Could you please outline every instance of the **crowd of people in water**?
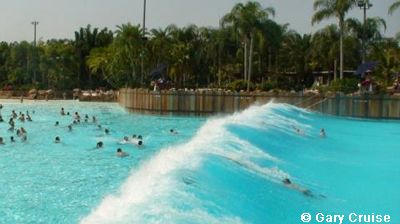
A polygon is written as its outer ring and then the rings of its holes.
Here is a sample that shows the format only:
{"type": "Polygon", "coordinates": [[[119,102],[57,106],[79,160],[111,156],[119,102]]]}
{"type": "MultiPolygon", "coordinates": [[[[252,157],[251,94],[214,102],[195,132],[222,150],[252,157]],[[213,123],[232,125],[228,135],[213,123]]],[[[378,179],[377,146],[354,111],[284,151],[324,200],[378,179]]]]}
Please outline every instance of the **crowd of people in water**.
{"type": "MultiPolygon", "coordinates": [[[[14,110],[11,111],[8,122],[9,126],[8,131],[12,132],[16,131],[16,135],[20,138],[22,142],[26,142],[28,139],[28,134],[24,127],[16,128],[15,121],[18,121],[22,123],[29,122],[34,122],[28,110],[26,113],[20,112],[18,113],[14,110]]],[[[67,125],[67,131],[72,133],[74,125],[78,125],[82,123],[91,123],[96,124],[96,130],[103,131],[103,127],[95,116],[89,117],[89,115],[86,115],[82,118],[79,112],[75,112],[72,116],[72,120],[71,124],[67,125]]],[[[144,141],[142,135],[133,134],[131,137],[125,136],[123,137],[122,141],[118,142],[120,145],[131,144],[135,145],[140,148],[144,148],[144,141]]],[[[120,157],[125,157],[130,155],[123,151],[121,147],[116,150],[116,155],[120,157]]],[[[61,108],[60,113],[61,116],[71,116],[71,112],[66,112],[64,108],[61,108]]],[[[96,145],[95,149],[99,149],[104,147],[104,143],[100,140],[96,145]]],[[[4,106],[0,104],[0,123],[5,121],[1,112],[4,106]]],[[[56,136],[54,142],[56,144],[60,144],[63,142],[59,136],[56,136]]],[[[4,145],[7,143],[3,137],[0,137],[0,145],[4,145]]],[[[107,128],[104,129],[104,134],[98,137],[110,134],[110,130],[107,128]]],[[[170,129],[170,134],[178,134],[178,130],[170,129]]],[[[10,143],[14,143],[16,141],[14,136],[10,136],[10,143]]],[[[56,121],[54,126],[60,126],[60,122],[56,121]]],[[[35,112],[33,109],[31,112],[33,115],[35,112]]]]}
{"type": "MultiPolygon", "coordinates": [[[[22,127],[18,129],[15,128],[15,119],[23,123],[26,121],[29,122],[33,122],[33,121],[28,110],[25,114],[22,112],[16,113],[16,111],[12,110],[8,123],[10,126],[8,130],[13,132],[16,130],[16,134],[21,140],[23,142],[27,142],[27,131],[22,127]]],[[[123,139],[118,143],[122,145],[129,144],[134,144],[138,147],[144,147],[144,141],[142,136],[134,134],[130,137],[124,135],[123,139]]],[[[305,188],[299,186],[292,183],[290,179],[287,178],[281,181],[284,185],[292,188],[302,193],[307,196],[312,197],[316,197],[313,193],[305,188]]],[[[73,125],[77,125],[81,123],[82,117],[77,111],[72,116],[72,123],[67,126],[67,131],[72,133],[73,129],[73,125]]],[[[100,125],[98,120],[95,116],[89,117],[89,115],[85,115],[83,118],[83,123],[90,123],[96,124],[96,130],[102,131],[103,129],[102,125],[100,125]]],[[[116,155],[119,157],[125,157],[130,155],[123,151],[121,147],[116,150],[116,155]]],[[[304,131],[293,125],[292,127],[296,133],[302,135],[307,135],[304,131]]],[[[60,113],[61,116],[71,116],[70,112],[66,112],[64,108],[61,108],[60,113]]],[[[96,143],[95,149],[100,149],[104,147],[104,143],[100,141],[96,143]]],[[[54,142],[56,144],[61,144],[62,142],[60,137],[56,135],[54,142]]],[[[320,137],[325,139],[326,135],[325,130],[322,128],[320,131],[320,137]]],[[[3,107],[0,103],[0,122],[5,122],[1,113],[3,107]]],[[[179,134],[179,132],[173,129],[169,129],[170,134],[179,134]]],[[[0,137],[0,145],[5,145],[5,141],[3,137],[0,137]]],[[[107,127],[104,130],[104,135],[108,135],[110,131],[107,127]]],[[[14,136],[10,136],[10,143],[16,142],[14,136]]],[[[60,122],[56,121],[54,126],[60,126],[60,122]]],[[[318,195],[323,198],[326,196],[318,195]]],[[[32,110],[32,114],[36,113],[32,110]]],[[[21,103],[23,102],[21,99],[21,103]]]]}

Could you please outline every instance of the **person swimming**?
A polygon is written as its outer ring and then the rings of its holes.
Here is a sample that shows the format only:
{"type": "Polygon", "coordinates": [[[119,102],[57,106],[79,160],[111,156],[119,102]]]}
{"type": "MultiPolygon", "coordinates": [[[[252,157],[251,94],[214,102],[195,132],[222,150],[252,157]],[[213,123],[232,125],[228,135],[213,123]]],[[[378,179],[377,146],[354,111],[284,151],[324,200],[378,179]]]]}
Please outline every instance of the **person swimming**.
{"type": "Polygon", "coordinates": [[[4,120],[2,116],[0,114],[0,122],[4,122],[4,120]]]}
{"type": "Polygon", "coordinates": [[[27,114],[27,119],[26,117],[27,121],[32,122],[33,122],[33,121],[29,114],[27,114]]]}
{"type": "Polygon", "coordinates": [[[129,138],[126,136],[124,136],[122,141],[118,143],[121,144],[126,144],[130,142],[129,138]]]}
{"type": "Polygon", "coordinates": [[[117,156],[120,157],[124,157],[128,156],[128,154],[124,152],[123,152],[121,148],[118,148],[117,151],[117,156]]]}
{"type": "Polygon", "coordinates": [[[326,138],[326,134],[324,129],[322,128],[320,131],[320,137],[324,138],[325,136],[326,138]]]}
{"type": "Polygon", "coordinates": [[[298,134],[306,135],[305,134],[301,129],[300,129],[295,126],[292,125],[292,126],[298,134]]]}
{"type": "Polygon", "coordinates": [[[97,125],[96,130],[102,130],[102,126],[101,125],[97,125]]]}
{"type": "Polygon", "coordinates": [[[61,143],[60,137],[57,136],[55,139],[55,142],[56,144],[61,143]]]}
{"type": "Polygon", "coordinates": [[[11,124],[9,129],[7,130],[12,131],[14,131],[15,127],[15,125],[13,124],[11,124]]]}
{"type": "Polygon", "coordinates": [[[13,136],[10,137],[10,142],[15,142],[15,140],[13,136]]]}
{"type": "Polygon", "coordinates": [[[141,147],[143,146],[143,141],[139,140],[137,144],[140,148],[141,147]]]}
{"type": "Polygon", "coordinates": [[[288,187],[290,187],[300,192],[309,197],[314,197],[313,193],[309,190],[308,190],[305,188],[292,184],[292,181],[291,183],[290,179],[287,178],[283,180],[283,184],[288,187]]]}
{"type": "Polygon", "coordinates": [[[93,123],[97,123],[98,121],[94,115],[93,118],[93,123]]]}
{"type": "Polygon", "coordinates": [[[178,134],[180,132],[175,131],[177,130],[171,129],[170,128],[170,133],[173,134],[178,134]]]}
{"type": "Polygon", "coordinates": [[[5,145],[4,141],[2,137],[0,137],[0,145],[5,145]]]}
{"type": "Polygon", "coordinates": [[[69,132],[72,132],[72,125],[68,125],[68,127],[67,127],[69,132]]]}
{"type": "Polygon", "coordinates": [[[66,115],[64,109],[65,108],[61,108],[61,110],[60,114],[63,116],[65,116],[66,115]]]}
{"type": "Polygon", "coordinates": [[[57,120],[55,123],[55,126],[59,126],[59,122],[57,120]]]}
{"type": "Polygon", "coordinates": [[[105,129],[105,133],[107,136],[110,132],[110,130],[109,129],[105,129]]]}
{"type": "Polygon", "coordinates": [[[97,143],[96,148],[102,148],[104,146],[103,141],[102,143],[101,141],[97,143]]]}

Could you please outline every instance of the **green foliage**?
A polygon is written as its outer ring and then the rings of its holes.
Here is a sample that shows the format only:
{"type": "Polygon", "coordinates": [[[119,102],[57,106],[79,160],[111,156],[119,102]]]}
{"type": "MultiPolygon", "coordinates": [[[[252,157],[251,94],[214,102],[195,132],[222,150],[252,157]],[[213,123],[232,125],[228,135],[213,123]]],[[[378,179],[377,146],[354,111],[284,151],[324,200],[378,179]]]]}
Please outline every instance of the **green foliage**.
{"type": "Polygon", "coordinates": [[[329,88],[331,91],[336,92],[351,93],[355,92],[359,90],[358,83],[359,85],[359,80],[354,78],[346,78],[348,79],[339,80],[339,79],[332,82],[329,88]]]}
{"type": "MultiPolygon", "coordinates": [[[[237,80],[233,82],[230,85],[230,89],[237,91],[246,90],[247,88],[247,81],[245,80],[237,80]]],[[[253,90],[254,88],[254,84],[252,83],[250,83],[250,90],[253,90]]]]}
{"type": "MultiPolygon", "coordinates": [[[[353,8],[356,1],[348,0],[314,0],[315,14],[313,18],[314,23],[333,17],[340,21],[339,26],[330,25],[313,34],[300,35],[286,24],[280,25],[270,18],[276,14],[273,8],[263,8],[261,4],[253,1],[236,4],[230,12],[226,14],[220,22],[221,26],[217,28],[198,27],[194,25],[183,27],[171,25],[164,29],[143,30],[140,25],[125,24],[119,25],[115,34],[106,28],[102,29],[89,26],[78,29],[73,40],[51,40],[38,43],[36,47],[28,42],[0,43],[0,83],[13,85],[15,90],[20,86],[27,89],[31,84],[42,89],[67,89],[80,88],[93,89],[102,87],[119,89],[124,86],[149,88],[150,82],[162,76],[169,82],[169,87],[182,88],[196,88],[211,87],[230,88],[238,91],[247,89],[247,78],[257,85],[257,89],[265,91],[276,90],[299,91],[312,85],[315,73],[323,71],[333,71],[335,67],[339,68],[341,51],[344,55],[345,70],[355,70],[361,63],[361,45],[360,35],[363,29],[361,22],[352,18],[345,24],[345,15],[353,8]],[[155,78],[150,76],[151,72],[159,66],[168,66],[155,78]],[[343,38],[344,50],[340,51],[341,35],[343,38]],[[345,30],[347,35],[342,35],[345,30]]],[[[386,25],[384,21],[378,17],[368,20],[367,61],[379,61],[378,67],[373,70],[373,80],[386,85],[393,83],[393,74],[398,73],[400,69],[400,51],[399,42],[391,38],[384,38],[381,32],[386,25]]],[[[337,81],[330,87],[336,91],[352,92],[354,85],[345,81],[337,81]]],[[[255,89],[255,85],[251,84],[249,89],[255,89]]]]}
{"type": "Polygon", "coordinates": [[[260,83],[259,89],[262,91],[268,92],[269,91],[277,88],[277,83],[273,81],[267,81],[265,82],[261,84],[260,83]]]}

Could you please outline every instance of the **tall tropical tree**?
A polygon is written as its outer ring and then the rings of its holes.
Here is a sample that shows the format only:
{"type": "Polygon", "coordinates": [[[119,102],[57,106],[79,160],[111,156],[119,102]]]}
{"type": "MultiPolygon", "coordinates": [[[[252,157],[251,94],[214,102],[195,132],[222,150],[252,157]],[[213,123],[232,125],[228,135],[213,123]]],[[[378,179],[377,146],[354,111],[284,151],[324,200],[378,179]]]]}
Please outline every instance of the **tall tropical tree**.
{"type": "Polygon", "coordinates": [[[262,8],[261,4],[257,2],[250,1],[245,4],[239,3],[234,6],[230,13],[223,17],[223,24],[229,26],[233,26],[242,38],[244,45],[244,79],[247,79],[248,82],[247,87],[247,91],[249,91],[252,70],[253,58],[254,45],[254,41],[256,34],[260,29],[262,21],[267,20],[271,16],[275,16],[275,11],[273,7],[266,8],[262,8]]]}
{"type": "Polygon", "coordinates": [[[314,9],[315,13],[312,18],[312,23],[313,25],[327,19],[333,18],[337,18],[339,21],[340,45],[340,78],[343,79],[344,63],[343,42],[344,38],[345,24],[345,18],[348,12],[357,4],[357,0],[314,0],[314,9]]]}
{"type": "Polygon", "coordinates": [[[391,6],[390,6],[388,11],[389,15],[391,15],[397,10],[400,8],[400,0],[395,1],[391,6]]]}

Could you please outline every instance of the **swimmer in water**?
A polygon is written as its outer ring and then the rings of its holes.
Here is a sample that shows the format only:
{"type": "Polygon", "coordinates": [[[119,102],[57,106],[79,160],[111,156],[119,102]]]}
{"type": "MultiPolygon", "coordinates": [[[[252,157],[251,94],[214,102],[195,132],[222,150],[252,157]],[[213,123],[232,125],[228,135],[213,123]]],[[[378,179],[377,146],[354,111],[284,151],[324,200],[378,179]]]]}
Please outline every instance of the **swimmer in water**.
{"type": "Polygon", "coordinates": [[[139,140],[137,144],[139,147],[143,147],[143,141],[139,140]]]}
{"type": "Polygon", "coordinates": [[[101,141],[97,143],[96,148],[99,149],[97,148],[102,148],[104,146],[103,141],[102,143],[101,141]]]}
{"type": "Polygon", "coordinates": [[[125,135],[123,139],[120,143],[119,141],[119,144],[126,144],[130,142],[128,137],[126,136],[125,135]]]}
{"type": "Polygon", "coordinates": [[[96,130],[102,130],[102,126],[101,125],[97,125],[96,130]]]}
{"type": "Polygon", "coordinates": [[[94,115],[93,118],[93,123],[97,123],[98,121],[94,115]]]}
{"type": "Polygon", "coordinates": [[[110,130],[109,129],[105,129],[105,133],[107,136],[110,132],[110,130]]]}
{"type": "Polygon", "coordinates": [[[309,197],[314,197],[313,193],[309,190],[308,190],[305,188],[292,184],[290,180],[286,178],[286,179],[283,180],[283,184],[288,187],[290,187],[300,192],[309,197]]]}
{"type": "Polygon", "coordinates": [[[306,135],[305,134],[301,129],[300,129],[294,126],[292,126],[298,134],[306,135]]]}
{"type": "Polygon", "coordinates": [[[55,123],[55,126],[59,126],[59,122],[57,120],[55,123]]]}
{"type": "Polygon", "coordinates": [[[56,144],[61,143],[60,137],[57,136],[55,139],[55,142],[56,144]]]}
{"type": "Polygon", "coordinates": [[[10,138],[10,142],[15,142],[14,137],[12,135],[10,138]]]}
{"type": "Polygon", "coordinates": [[[0,137],[0,145],[5,145],[4,141],[2,137],[0,137]]]}
{"type": "Polygon", "coordinates": [[[68,125],[68,131],[71,132],[72,132],[72,126],[70,125],[68,125]]]}
{"type": "Polygon", "coordinates": [[[13,119],[15,119],[19,116],[17,114],[13,109],[12,114],[13,115],[11,115],[13,119]]]}
{"type": "Polygon", "coordinates": [[[79,120],[80,118],[80,116],[78,112],[75,112],[74,118],[75,120],[79,120]]]}
{"type": "Polygon", "coordinates": [[[178,134],[180,132],[175,131],[177,130],[171,129],[170,128],[170,133],[173,134],[178,134]]]}
{"type": "Polygon", "coordinates": [[[143,138],[140,134],[137,138],[137,139],[142,140],[143,138]]]}
{"type": "Polygon", "coordinates": [[[123,152],[121,148],[118,148],[117,151],[117,156],[120,157],[124,157],[128,156],[128,154],[124,152],[123,152]]]}
{"type": "Polygon", "coordinates": [[[322,138],[326,137],[326,134],[324,129],[321,129],[320,134],[321,139],[322,138]]]}
{"type": "Polygon", "coordinates": [[[14,131],[15,127],[15,125],[13,124],[11,124],[9,129],[7,130],[12,131],[14,131]]]}
{"type": "Polygon", "coordinates": [[[33,122],[33,121],[30,116],[31,115],[27,114],[27,121],[32,122],[33,122]]]}
{"type": "Polygon", "coordinates": [[[0,122],[4,122],[4,120],[2,116],[0,114],[0,122]]]}
{"type": "Polygon", "coordinates": [[[64,109],[65,108],[61,108],[61,110],[60,114],[63,116],[65,116],[66,115],[64,109]]]}

